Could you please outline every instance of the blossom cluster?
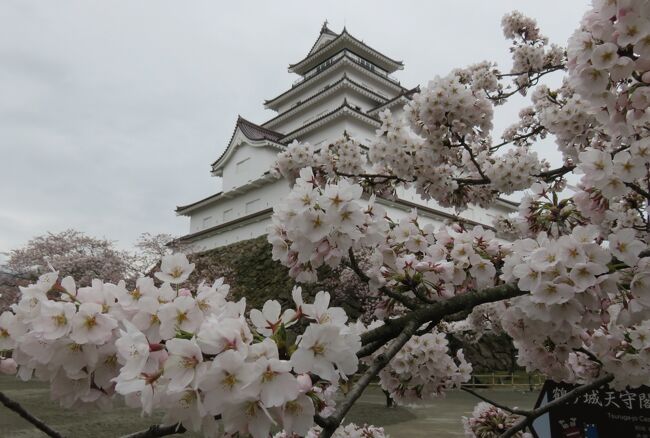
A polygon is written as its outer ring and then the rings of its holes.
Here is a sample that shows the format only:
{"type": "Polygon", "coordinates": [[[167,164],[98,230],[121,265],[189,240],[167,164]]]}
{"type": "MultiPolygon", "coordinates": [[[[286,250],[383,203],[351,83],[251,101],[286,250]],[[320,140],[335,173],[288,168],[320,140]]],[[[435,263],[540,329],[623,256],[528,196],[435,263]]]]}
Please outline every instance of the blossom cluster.
{"type": "MultiPolygon", "coordinates": [[[[387,438],[390,436],[385,433],[384,428],[367,425],[359,426],[353,423],[338,428],[331,437],[336,438],[387,438]]],[[[322,430],[320,427],[316,426],[309,430],[305,438],[319,438],[322,430]]],[[[272,438],[298,438],[298,436],[294,434],[287,434],[285,431],[278,433],[272,438]]]]}
{"type": "Polygon", "coordinates": [[[626,0],[614,2],[596,2],[591,10],[584,17],[580,28],[575,31],[568,42],[568,65],[572,86],[588,101],[595,116],[608,130],[615,137],[624,138],[641,130],[648,123],[650,92],[646,85],[650,82],[650,10],[646,1],[626,0]]]}
{"type": "Polygon", "coordinates": [[[604,133],[598,127],[598,122],[591,111],[588,103],[565,80],[562,86],[556,90],[551,90],[547,85],[539,85],[530,96],[533,103],[533,112],[537,118],[539,123],[545,130],[554,135],[558,149],[563,155],[564,162],[572,163],[578,159],[578,154],[592,145],[601,143],[604,139],[604,133]]]}
{"type": "Polygon", "coordinates": [[[517,11],[504,15],[502,25],[504,36],[512,41],[511,51],[513,63],[510,74],[515,76],[515,83],[520,91],[525,94],[528,86],[532,84],[534,75],[545,70],[551,70],[562,67],[565,57],[564,50],[556,45],[548,46],[548,40],[541,32],[535,20],[517,11]]]}
{"type": "MultiPolygon", "coordinates": [[[[435,331],[419,336],[413,336],[400,351],[379,374],[381,388],[388,392],[393,400],[401,404],[409,404],[426,402],[450,389],[459,388],[461,384],[467,382],[471,378],[472,367],[465,359],[461,350],[456,351],[455,360],[449,353],[448,341],[443,333],[435,331]]],[[[379,350],[376,354],[381,354],[383,350],[379,350]]]]}
{"type": "MultiPolygon", "coordinates": [[[[315,281],[318,268],[346,263],[380,299],[374,315],[388,321],[451,300],[455,303],[510,299],[478,308],[463,322],[448,325],[432,318],[436,328],[412,337],[379,374],[382,386],[398,401],[421,401],[468,380],[471,367],[460,352],[449,351],[444,330],[505,331],[514,341],[520,365],[554,379],[579,384],[610,373],[615,388],[645,384],[650,373],[650,221],[648,217],[650,194],[650,5],[644,0],[597,1],[569,41],[567,51],[549,44],[534,21],[517,12],[506,16],[502,23],[504,35],[512,41],[513,68],[505,74],[487,60],[436,78],[412,97],[402,114],[380,113],[381,126],[367,150],[349,135],[321,147],[294,142],[280,155],[273,168],[293,184],[287,199],[275,208],[269,235],[274,258],[289,268],[290,275],[298,281],[315,281]],[[392,219],[380,205],[381,198],[407,189],[444,207],[491,206],[498,196],[526,189],[517,218],[500,218],[499,226],[513,242],[505,242],[483,227],[466,228],[462,223],[437,228],[420,220],[416,212],[392,219]],[[531,102],[495,145],[492,138],[494,110],[511,96],[532,90],[531,102]],[[552,134],[564,159],[561,166],[554,170],[532,150],[534,142],[552,134]],[[533,88],[543,75],[566,68],[569,74],[556,91],[544,85],[533,88]],[[568,186],[566,174],[580,175],[577,187],[568,186]],[[354,257],[358,253],[368,254],[362,267],[354,257]]],[[[332,415],[339,383],[357,371],[362,333],[382,323],[351,324],[342,309],[329,307],[329,294],[317,293],[314,303],[304,303],[298,287],[293,292],[294,308],[285,309],[273,300],[245,315],[245,300],[228,301],[228,287],[219,281],[190,290],[178,287],[194,268],[182,255],[163,259],[159,287],[150,279],[139,279],[135,290],[95,280],[90,287],[77,288],[73,280],[48,273],[22,291],[21,302],[0,316],[0,370],[51,382],[53,397],[66,406],[85,404],[107,405],[118,395],[145,413],[162,408],[167,420],[210,435],[219,428],[228,433],[268,437],[273,423],[284,429],[277,437],[320,436],[312,417],[332,415]]],[[[514,424],[516,417],[495,407],[481,403],[465,424],[467,437],[495,437],[514,424]]],[[[340,437],[383,437],[382,429],[349,425],[335,432],[340,437]]],[[[384,345],[370,345],[375,355],[387,351],[384,345]]]]}
{"type": "Polygon", "coordinates": [[[558,185],[551,186],[543,182],[532,184],[530,191],[523,196],[518,208],[519,214],[516,218],[510,218],[514,233],[516,237],[534,237],[543,232],[552,237],[557,238],[563,235],[570,234],[577,225],[584,225],[588,222],[582,214],[580,207],[576,204],[577,200],[573,197],[561,198],[557,194],[558,185]]]}
{"type": "MultiPolygon", "coordinates": [[[[500,436],[510,428],[515,425],[520,418],[519,416],[512,414],[485,402],[480,402],[474,409],[471,417],[463,417],[462,419],[466,438],[495,438],[500,436]]],[[[516,438],[529,438],[533,436],[530,433],[522,432],[518,432],[513,436],[516,438]]]]}
{"type": "MultiPolygon", "coordinates": [[[[333,252],[330,237],[324,248],[333,264],[345,261],[354,268],[353,251],[366,250],[370,255],[361,275],[384,300],[375,315],[385,318],[485,288],[516,291],[519,297],[472,316],[458,327],[503,330],[515,340],[519,364],[531,371],[541,371],[553,379],[582,384],[604,373],[613,374],[615,387],[641,385],[650,373],[648,310],[648,229],[650,149],[648,109],[650,82],[650,10],[646,1],[623,0],[615,2],[596,1],[571,39],[567,51],[549,44],[534,21],[518,13],[508,14],[502,23],[505,36],[512,40],[513,65],[510,73],[502,74],[492,62],[482,62],[435,79],[415,94],[400,117],[385,111],[380,114],[381,125],[359,172],[348,181],[336,168],[307,158],[305,162],[314,167],[309,188],[321,196],[325,190],[356,185],[359,195],[350,201],[361,203],[361,187],[381,196],[388,190],[412,189],[425,200],[433,199],[445,207],[465,208],[470,203],[489,207],[498,196],[529,188],[520,205],[518,218],[499,219],[499,226],[513,242],[505,243],[484,229],[438,228],[419,223],[415,214],[399,219],[377,214],[378,228],[357,223],[354,234],[330,221],[326,233],[340,237],[333,252]],[[516,93],[531,91],[531,104],[520,111],[518,121],[505,130],[502,143],[493,145],[491,135],[494,107],[516,93]],[[552,134],[563,157],[562,165],[554,170],[531,149],[536,140],[552,134]],[[568,68],[568,75],[556,91],[543,84],[533,89],[543,75],[568,68]],[[572,173],[580,177],[577,187],[569,186],[566,175],[572,173]],[[506,77],[514,77],[514,89],[503,84],[506,77]],[[368,240],[364,234],[368,228],[374,233],[368,240]]],[[[277,210],[276,232],[270,233],[279,258],[299,279],[314,279],[313,269],[320,266],[318,244],[324,243],[299,229],[299,218],[305,210],[277,210]]],[[[382,373],[394,394],[401,371],[410,378],[403,350],[382,373]]],[[[290,196],[293,204],[305,194],[302,181],[290,196]]],[[[327,204],[320,197],[315,210],[327,212],[327,204]]],[[[421,358],[408,356],[413,369],[421,358]]],[[[410,397],[416,385],[403,387],[410,397]]]]}
{"type": "Polygon", "coordinates": [[[476,288],[483,288],[493,286],[496,280],[496,268],[501,262],[505,249],[495,237],[495,233],[478,225],[469,230],[441,227],[437,229],[431,224],[420,225],[416,214],[412,213],[398,221],[388,234],[385,246],[381,246],[381,259],[377,256],[375,260],[382,262],[375,270],[376,281],[387,286],[397,288],[406,288],[410,285],[421,284],[416,290],[406,290],[405,294],[411,298],[416,298],[418,294],[433,302],[443,300],[476,288]]]}
{"type": "Polygon", "coordinates": [[[371,243],[381,238],[382,233],[388,226],[381,209],[372,200],[363,208],[360,202],[362,189],[359,185],[350,183],[344,180],[337,184],[328,184],[324,187],[320,186],[310,168],[304,168],[284,204],[275,208],[272,225],[269,229],[269,240],[273,246],[273,258],[280,261],[290,268],[290,274],[299,281],[312,281],[316,279],[316,269],[323,265],[337,266],[352,247],[362,242],[371,243]]]}
{"type": "Polygon", "coordinates": [[[351,177],[379,196],[393,194],[399,182],[411,186],[424,199],[434,199],[442,205],[462,209],[470,202],[486,207],[494,201],[496,193],[509,193],[526,188],[532,183],[534,174],[545,165],[526,144],[520,144],[502,153],[495,153],[499,150],[491,148],[490,137],[493,115],[493,103],[486,94],[486,89],[496,88],[492,84],[498,77],[490,64],[482,63],[463,69],[459,69],[444,77],[436,78],[414,95],[401,116],[393,116],[388,109],[378,114],[382,123],[377,132],[377,138],[370,143],[366,154],[357,142],[347,134],[327,146],[319,147],[293,142],[279,156],[273,168],[293,183],[302,167],[313,167],[316,177],[336,179],[342,176],[351,177]]]}
{"type": "Polygon", "coordinates": [[[272,169],[287,178],[292,184],[299,176],[299,171],[303,168],[312,166],[324,173],[332,176],[337,174],[348,175],[360,174],[366,170],[367,164],[366,157],[359,142],[344,132],[344,135],[330,143],[319,146],[313,146],[308,143],[302,143],[295,141],[288,145],[286,149],[279,154],[272,169]]]}
{"type": "Polygon", "coordinates": [[[109,284],[96,280],[88,287],[77,288],[71,277],[59,281],[57,272],[45,274],[34,284],[21,289],[21,299],[12,309],[0,314],[0,349],[3,353],[3,372],[15,372],[24,380],[36,379],[50,382],[52,397],[66,407],[85,405],[109,406],[120,395],[129,407],[140,408],[145,415],[162,409],[167,424],[180,423],[187,428],[211,437],[220,429],[229,434],[249,434],[257,438],[267,437],[274,423],[289,433],[304,436],[312,428],[314,414],[329,416],[335,407],[334,396],[340,381],[356,372],[358,364],[356,353],[361,347],[357,324],[348,324],[344,309],[329,306],[329,293],[320,291],[313,304],[303,302],[300,288],[293,290],[294,308],[283,309],[277,301],[267,301],[261,310],[252,309],[247,320],[245,299],[235,302],[227,300],[229,288],[221,279],[210,285],[203,283],[194,292],[178,286],[188,278],[194,267],[184,255],[166,256],[156,277],[165,283],[158,287],[152,278],[140,278],[134,290],[127,290],[123,283],[109,284]],[[295,324],[304,325],[304,331],[293,340],[286,331],[295,324]],[[12,358],[4,358],[8,350],[12,358]]]}
{"type": "Polygon", "coordinates": [[[636,342],[636,348],[630,346],[631,337],[644,337],[650,312],[646,286],[650,259],[640,256],[646,246],[637,236],[633,229],[623,229],[602,238],[596,225],[575,226],[572,232],[555,239],[540,233],[536,239],[525,239],[514,242],[511,254],[505,257],[502,278],[507,282],[516,282],[518,288],[531,293],[518,298],[504,313],[502,324],[507,333],[512,337],[519,352],[518,363],[530,370],[540,370],[558,381],[579,382],[587,381],[603,370],[615,375],[614,385],[640,386],[650,371],[645,341],[636,342]]]}

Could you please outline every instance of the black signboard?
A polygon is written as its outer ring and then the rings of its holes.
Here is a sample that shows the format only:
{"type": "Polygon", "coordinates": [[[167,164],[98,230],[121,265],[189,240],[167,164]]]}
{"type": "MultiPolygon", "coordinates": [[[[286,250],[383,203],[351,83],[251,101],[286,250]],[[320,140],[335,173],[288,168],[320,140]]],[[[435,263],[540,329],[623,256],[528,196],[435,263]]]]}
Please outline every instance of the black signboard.
{"type": "MultiPolygon", "coordinates": [[[[541,417],[533,423],[536,435],[541,438],[650,438],[650,387],[644,386],[639,388],[620,391],[614,390],[606,386],[588,392],[571,401],[550,410],[547,415],[541,417]]],[[[537,402],[536,407],[543,405],[566,394],[578,386],[550,381],[546,381],[543,387],[537,402]]]]}

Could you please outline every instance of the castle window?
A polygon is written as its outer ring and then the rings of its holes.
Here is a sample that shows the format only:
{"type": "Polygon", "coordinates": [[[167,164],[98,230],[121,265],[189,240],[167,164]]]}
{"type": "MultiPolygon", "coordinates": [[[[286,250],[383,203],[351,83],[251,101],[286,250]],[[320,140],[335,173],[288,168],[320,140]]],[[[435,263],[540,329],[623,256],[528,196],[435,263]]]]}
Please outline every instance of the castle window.
{"type": "Polygon", "coordinates": [[[233,208],[229,209],[228,209],[223,212],[223,222],[226,222],[232,219],[233,208]]]}
{"type": "Polygon", "coordinates": [[[253,200],[246,203],[245,208],[245,212],[248,213],[246,214],[251,213],[257,209],[260,203],[260,198],[253,200]]]}
{"type": "Polygon", "coordinates": [[[208,216],[204,218],[203,219],[203,227],[204,229],[209,227],[212,219],[212,216],[208,216]]]}
{"type": "Polygon", "coordinates": [[[247,166],[246,164],[250,159],[250,157],[248,157],[236,163],[236,173],[240,173],[244,172],[247,166]]]}

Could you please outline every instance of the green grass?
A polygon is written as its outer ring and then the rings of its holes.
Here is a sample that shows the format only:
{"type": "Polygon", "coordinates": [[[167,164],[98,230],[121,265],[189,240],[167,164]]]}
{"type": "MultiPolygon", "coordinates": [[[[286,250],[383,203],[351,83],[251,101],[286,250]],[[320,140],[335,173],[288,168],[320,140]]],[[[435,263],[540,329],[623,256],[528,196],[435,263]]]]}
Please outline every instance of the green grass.
{"type": "MultiPolygon", "coordinates": [[[[421,438],[428,437],[445,438],[462,437],[461,416],[470,414],[477,400],[462,391],[450,391],[446,397],[437,399],[425,406],[385,408],[385,395],[375,386],[371,386],[356,404],[347,417],[345,422],[365,423],[383,426],[392,438],[421,438]]],[[[143,429],[159,421],[161,416],[141,418],[138,412],[128,408],[121,407],[105,412],[91,410],[81,411],[64,410],[50,400],[48,386],[37,382],[22,382],[8,376],[0,376],[0,391],[20,403],[33,414],[66,436],[73,438],[102,438],[117,437],[143,429]]],[[[0,437],[36,438],[45,436],[30,424],[11,411],[0,405],[0,437]]],[[[531,408],[536,398],[537,394],[505,389],[493,389],[480,391],[485,395],[497,401],[522,408],[531,408]]],[[[184,437],[195,437],[195,434],[185,434],[184,437]]]]}

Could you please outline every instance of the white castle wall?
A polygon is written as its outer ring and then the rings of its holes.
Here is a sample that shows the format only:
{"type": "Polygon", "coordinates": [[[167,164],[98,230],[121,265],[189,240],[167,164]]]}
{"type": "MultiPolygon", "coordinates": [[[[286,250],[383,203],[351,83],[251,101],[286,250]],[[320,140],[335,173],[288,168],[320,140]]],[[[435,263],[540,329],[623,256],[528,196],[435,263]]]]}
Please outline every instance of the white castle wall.
{"type": "Polygon", "coordinates": [[[244,185],[259,178],[264,172],[268,171],[271,164],[276,160],[278,151],[267,147],[255,147],[247,144],[243,144],[236,148],[223,170],[222,185],[223,192],[227,192],[244,185]]]}
{"type": "Polygon", "coordinates": [[[190,233],[194,233],[238,219],[242,218],[277,205],[283,199],[284,199],[289,191],[287,180],[281,179],[269,182],[260,187],[254,188],[246,193],[240,194],[228,199],[222,199],[202,208],[193,211],[191,215],[190,226],[190,233]]]}

